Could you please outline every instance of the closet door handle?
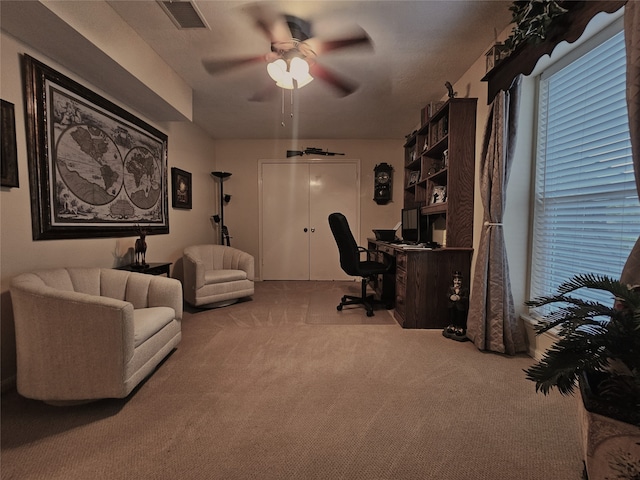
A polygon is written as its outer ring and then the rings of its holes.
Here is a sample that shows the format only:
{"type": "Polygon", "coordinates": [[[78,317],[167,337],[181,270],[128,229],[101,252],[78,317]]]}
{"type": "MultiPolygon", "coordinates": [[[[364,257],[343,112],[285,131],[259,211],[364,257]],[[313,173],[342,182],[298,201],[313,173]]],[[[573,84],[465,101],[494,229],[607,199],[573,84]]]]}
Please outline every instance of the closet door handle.
{"type": "Polygon", "coordinates": [[[315,232],[315,228],[311,228],[311,232],[314,233],[315,232]]]}
{"type": "Polygon", "coordinates": [[[305,227],[304,230],[305,233],[309,230],[305,227]]]}

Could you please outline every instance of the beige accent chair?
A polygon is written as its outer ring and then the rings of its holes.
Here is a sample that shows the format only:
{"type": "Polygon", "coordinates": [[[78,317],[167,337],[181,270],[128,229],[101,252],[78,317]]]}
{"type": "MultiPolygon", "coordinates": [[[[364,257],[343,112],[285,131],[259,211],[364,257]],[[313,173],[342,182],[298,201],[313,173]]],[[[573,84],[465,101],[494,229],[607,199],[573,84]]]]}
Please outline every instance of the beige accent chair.
{"type": "Polygon", "coordinates": [[[228,305],[244,297],[251,297],[254,293],[254,277],[255,263],[252,255],[232,247],[221,245],[208,244],[187,247],[183,253],[184,283],[184,292],[185,300],[190,304],[197,307],[216,307],[228,305]]]}
{"type": "Polygon", "coordinates": [[[10,289],[14,314],[17,358],[17,389],[22,396],[55,404],[79,403],[104,398],[125,398],[181,341],[181,321],[183,310],[182,285],[175,279],[106,268],[62,268],[22,274],[13,279],[10,289]]]}

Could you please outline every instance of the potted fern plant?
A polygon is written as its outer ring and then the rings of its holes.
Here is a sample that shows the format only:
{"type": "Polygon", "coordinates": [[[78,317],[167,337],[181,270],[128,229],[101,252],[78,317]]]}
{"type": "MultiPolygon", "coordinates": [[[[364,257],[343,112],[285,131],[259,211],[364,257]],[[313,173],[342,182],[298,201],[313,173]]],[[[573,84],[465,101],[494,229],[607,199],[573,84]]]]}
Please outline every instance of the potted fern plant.
{"type": "Polygon", "coordinates": [[[556,328],[559,339],[544,355],[540,361],[525,371],[528,379],[536,382],[536,390],[546,394],[553,388],[557,388],[561,394],[571,394],[578,383],[584,384],[587,379],[591,381],[587,386],[592,392],[615,405],[623,412],[629,409],[637,418],[628,423],[640,423],[640,292],[606,276],[580,275],[559,286],[557,294],[547,297],[541,297],[525,303],[532,308],[552,304],[562,304],[535,326],[537,335],[556,328]],[[584,300],[570,294],[581,288],[594,289],[609,292],[613,298],[610,305],[584,300]]]}
{"type": "Polygon", "coordinates": [[[525,371],[527,378],[535,382],[536,390],[546,395],[555,387],[563,395],[572,394],[579,385],[584,410],[581,418],[585,449],[585,465],[590,479],[640,479],[640,288],[632,288],[610,277],[590,274],[576,276],[559,286],[556,295],[537,298],[525,303],[531,308],[554,304],[555,309],[536,325],[537,335],[553,329],[559,339],[544,354],[540,360],[525,371]],[[611,302],[607,305],[577,297],[574,293],[580,289],[593,289],[611,293],[611,302]]]}

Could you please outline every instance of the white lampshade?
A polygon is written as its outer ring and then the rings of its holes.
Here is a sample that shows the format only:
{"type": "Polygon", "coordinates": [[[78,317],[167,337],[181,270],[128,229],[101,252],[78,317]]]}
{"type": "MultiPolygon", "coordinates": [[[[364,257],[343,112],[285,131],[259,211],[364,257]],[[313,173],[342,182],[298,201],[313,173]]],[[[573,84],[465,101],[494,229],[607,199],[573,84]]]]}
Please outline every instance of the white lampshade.
{"type": "Polygon", "coordinates": [[[276,85],[284,89],[292,89],[294,88],[293,79],[290,73],[286,72],[280,80],[276,82],[276,85]]]}
{"type": "Polygon", "coordinates": [[[272,62],[267,65],[267,69],[268,73],[273,80],[277,82],[283,78],[287,72],[287,66],[286,62],[282,59],[278,59],[272,62]]]}
{"type": "Polygon", "coordinates": [[[284,89],[294,89],[294,79],[296,80],[297,88],[301,88],[311,82],[313,78],[309,73],[309,66],[306,61],[298,57],[294,57],[289,64],[283,59],[278,59],[268,64],[267,69],[269,75],[276,83],[276,85],[284,89]]]}
{"type": "Polygon", "coordinates": [[[304,86],[309,84],[313,79],[313,78],[311,75],[307,74],[308,75],[304,78],[300,80],[297,80],[297,87],[300,88],[304,87],[304,86]]]}
{"type": "Polygon", "coordinates": [[[292,76],[297,82],[297,87],[300,88],[310,83],[314,78],[309,74],[309,64],[304,60],[295,56],[290,63],[290,71],[292,76]]]}
{"type": "Polygon", "coordinates": [[[290,72],[293,78],[299,81],[305,78],[309,75],[309,66],[307,62],[302,59],[298,57],[293,57],[290,62],[290,72]]]}

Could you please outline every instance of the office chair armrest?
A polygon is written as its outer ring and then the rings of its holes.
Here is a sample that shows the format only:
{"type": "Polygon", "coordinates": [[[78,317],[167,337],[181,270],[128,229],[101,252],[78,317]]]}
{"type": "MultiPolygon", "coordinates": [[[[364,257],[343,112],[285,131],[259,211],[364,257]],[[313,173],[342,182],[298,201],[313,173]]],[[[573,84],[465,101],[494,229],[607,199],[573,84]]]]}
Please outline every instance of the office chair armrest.
{"type": "MultiPolygon", "coordinates": [[[[366,249],[364,247],[358,246],[359,253],[364,254],[362,253],[371,254],[382,253],[385,261],[381,262],[386,265],[388,270],[395,266],[395,256],[388,253],[380,250],[376,250],[366,249]]],[[[366,259],[369,259],[368,255],[366,259]]]]}
{"type": "MultiPolygon", "coordinates": [[[[363,248],[365,247],[358,246],[358,252],[361,254],[372,254],[378,252],[378,250],[372,250],[363,248]]],[[[367,258],[369,258],[368,256],[367,258]]]]}
{"type": "Polygon", "coordinates": [[[361,253],[365,253],[369,254],[370,253],[374,254],[378,253],[382,253],[384,260],[380,262],[386,265],[388,271],[395,267],[395,256],[384,251],[379,250],[375,250],[365,249],[362,247],[358,247],[360,252],[361,253]]]}

